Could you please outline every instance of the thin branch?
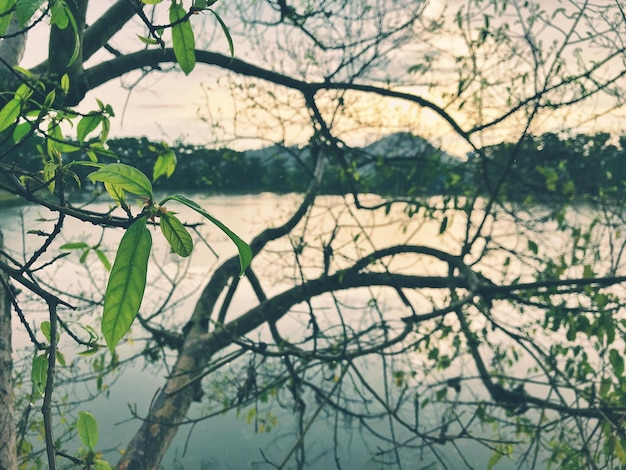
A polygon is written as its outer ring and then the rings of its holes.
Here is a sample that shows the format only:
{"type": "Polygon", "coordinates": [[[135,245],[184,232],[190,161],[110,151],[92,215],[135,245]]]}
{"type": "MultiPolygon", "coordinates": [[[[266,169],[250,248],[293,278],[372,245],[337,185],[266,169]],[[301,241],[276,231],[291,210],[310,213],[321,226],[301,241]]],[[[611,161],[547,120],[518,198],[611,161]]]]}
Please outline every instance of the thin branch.
{"type": "Polygon", "coordinates": [[[57,303],[48,303],[49,312],[50,332],[50,344],[48,352],[48,359],[47,378],[42,407],[42,411],[44,422],[45,434],[46,452],[48,460],[48,468],[51,470],[56,470],[56,454],[51,407],[54,390],[54,378],[56,366],[57,338],[57,303]]]}

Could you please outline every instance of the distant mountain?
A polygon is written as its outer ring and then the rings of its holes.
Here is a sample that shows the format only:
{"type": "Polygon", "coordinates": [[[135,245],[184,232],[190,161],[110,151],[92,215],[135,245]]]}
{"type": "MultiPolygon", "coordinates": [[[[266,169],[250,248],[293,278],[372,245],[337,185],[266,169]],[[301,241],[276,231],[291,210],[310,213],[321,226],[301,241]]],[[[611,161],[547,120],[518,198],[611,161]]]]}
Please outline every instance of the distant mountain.
{"type": "MultiPolygon", "coordinates": [[[[354,147],[349,152],[362,162],[378,158],[389,159],[431,157],[436,154],[442,164],[455,166],[463,163],[460,158],[453,156],[434,146],[427,140],[419,136],[414,135],[408,132],[397,132],[386,136],[364,147],[354,147]]],[[[309,155],[309,150],[306,146],[302,147],[293,146],[285,147],[278,145],[273,145],[259,149],[244,151],[246,157],[259,159],[263,162],[269,162],[273,159],[284,159],[291,162],[290,166],[295,164],[292,158],[296,154],[299,158],[306,159],[309,155]]]]}
{"type": "Polygon", "coordinates": [[[388,135],[362,149],[369,154],[385,158],[414,157],[438,155],[442,164],[457,165],[463,163],[460,158],[453,156],[434,146],[427,140],[419,136],[416,136],[408,132],[399,132],[388,135]]]}

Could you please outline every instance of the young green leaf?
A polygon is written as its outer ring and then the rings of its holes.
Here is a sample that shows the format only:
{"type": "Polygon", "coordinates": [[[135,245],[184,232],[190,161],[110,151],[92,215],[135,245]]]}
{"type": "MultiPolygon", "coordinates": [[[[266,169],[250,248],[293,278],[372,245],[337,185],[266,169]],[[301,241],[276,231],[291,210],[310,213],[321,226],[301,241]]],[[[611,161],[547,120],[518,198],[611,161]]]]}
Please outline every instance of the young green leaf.
{"type": "Polygon", "coordinates": [[[99,113],[92,112],[83,117],[79,122],[77,126],[77,137],[80,143],[82,144],[87,136],[97,128],[102,121],[102,115],[99,113]]]}
{"type": "Polygon", "coordinates": [[[208,9],[214,16],[220,25],[228,43],[230,52],[231,58],[234,58],[234,43],[228,28],[224,22],[218,14],[212,9],[208,9]]]}
{"type": "Polygon", "coordinates": [[[65,65],[67,68],[75,62],[79,55],[81,48],[81,38],[79,35],[79,30],[78,25],[71,10],[65,1],[53,1],[55,2],[50,1],[50,6],[49,10],[50,16],[50,24],[61,30],[67,29],[68,25],[71,26],[73,34],[73,47],[71,56],[65,65]]]}
{"type": "Polygon", "coordinates": [[[90,248],[88,244],[84,242],[71,242],[65,244],[60,247],[59,248],[63,250],[68,250],[85,249],[90,248]]]}
{"type": "Polygon", "coordinates": [[[130,328],[140,308],[146,284],[148,259],[150,254],[152,239],[150,232],[146,226],[146,217],[142,217],[134,222],[127,230],[120,243],[108,282],[104,300],[104,310],[102,320],[102,332],[109,349],[113,352],[117,344],[130,328]]]}
{"type": "Polygon", "coordinates": [[[117,203],[122,206],[125,204],[125,195],[123,190],[119,187],[108,183],[104,183],[105,189],[112,199],[117,203]]]}
{"type": "Polygon", "coordinates": [[[16,126],[13,132],[13,141],[16,143],[20,143],[33,129],[31,122],[22,122],[16,126]]]}
{"type": "Polygon", "coordinates": [[[56,94],[55,90],[50,90],[52,91],[48,92],[45,98],[42,106],[46,109],[50,108],[54,103],[56,99],[56,94]]]}
{"type": "Polygon", "coordinates": [[[0,35],[4,35],[7,30],[13,15],[13,13],[9,13],[13,7],[16,0],[0,0],[0,35]]]}
{"type": "Polygon", "coordinates": [[[188,19],[179,23],[186,15],[186,11],[181,4],[173,2],[169,10],[170,22],[174,24],[172,27],[172,35],[173,47],[176,59],[182,70],[187,75],[192,71],[195,66],[196,61],[195,52],[195,39],[191,25],[188,19]]]}
{"type": "Polygon", "coordinates": [[[102,130],[100,136],[101,141],[107,141],[110,130],[110,121],[108,117],[104,116],[102,118],[102,130]]]}
{"type": "Polygon", "coordinates": [[[609,361],[613,368],[616,376],[620,378],[624,376],[624,360],[622,356],[617,349],[611,349],[609,352],[609,361]]]}
{"type": "Polygon", "coordinates": [[[66,366],[66,360],[64,355],[61,351],[57,350],[56,355],[57,360],[58,364],[64,367],[66,366]]]}
{"type": "Polygon", "coordinates": [[[109,271],[111,270],[111,265],[105,253],[99,249],[95,249],[96,254],[98,258],[106,270],[109,271]]]}
{"type": "Polygon", "coordinates": [[[34,77],[34,74],[30,71],[22,67],[18,66],[14,66],[13,69],[15,71],[25,76],[25,77],[32,78],[34,77]]]}
{"type": "Polygon", "coordinates": [[[40,326],[42,333],[49,343],[50,341],[51,343],[50,330],[50,322],[48,321],[43,321],[40,326]]]}
{"type": "Polygon", "coordinates": [[[82,411],[78,413],[77,428],[78,434],[82,443],[90,450],[93,452],[98,441],[98,429],[95,417],[91,413],[82,411]]]}
{"type": "Polygon", "coordinates": [[[50,24],[54,25],[60,29],[66,29],[69,24],[70,20],[69,12],[66,8],[63,2],[58,1],[53,3],[50,9],[50,24]]]}
{"type": "Polygon", "coordinates": [[[243,276],[252,259],[252,251],[249,245],[242,240],[233,232],[220,221],[211,215],[199,205],[197,203],[183,195],[175,195],[165,198],[160,205],[162,205],[169,200],[174,200],[194,210],[206,218],[223,231],[235,244],[238,250],[240,262],[240,276],[243,276]]]}
{"type": "Polygon", "coordinates": [[[156,181],[160,176],[164,175],[168,178],[172,175],[174,171],[176,166],[177,160],[175,153],[171,150],[167,150],[159,155],[155,163],[153,171],[153,181],[156,181]]]}
{"type": "Polygon", "coordinates": [[[114,163],[103,166],[98,170],[90,174],[89,177],[92,182],[99,181],[111,185],[117,189],[131,193],[152,200],[153,196],[152,190],[152,186],[148,178],[140,171],[131,166],[119,163],[114,163]]]}
{"type": "Polygon", "coordinates": [[[502,453],[496,450],[492,455],[488,462],[487,469],[488,470],[492,470],[501,459],[503,455],[502,453]]]}
{"type": "Polygon", "coordinates": [[[62,152],[62,148],[61,148],[64,137],[62,131],[58,122],[51,121],[48,125],[48,137],[46,140],[46,150],[48,155],[53,158],[54,162],[60,163],[61,159],[62,152]]]}
{"type": "Polygon", "coordinates": [[[66,72],[61,78],[60,84],[63,91],[66,95],[69,90],[70,86],[70,81],[69,76],[66,72]]]}
{"type": "Polygon", "coordinates": [[[45,2],[45,0],[18,0],[16,4],[16,11],[17,17],[21,26],[24,27],[34,14],[45,2]]]}
{"type": "Polygon", "coordinates": [[[51,194],[53,193],[55,188],[56,182],[56,171],[60,166],[58,163],[49,161],[44,164],[43,173],[44,180],[47,182],[48,188],[51,194]]]}
{"type": "Polygon", "coordinates": [[[15,93],[15,98],[18,98],[23,102],[27,101],[32,95],[34,90],[32,86],[27,84],[23,84],[18,87],[18,88],[15,93]]]}
{"type": "Polygon", "coordinates": [[[112,470],[111,466],[106,461],[98,459],[95,459],[93,463],[93,469],[96,470],[112,470]]]}
{"type": "Polygon", "coordinates": [[[137,34],[138,39],[145,44],[150,45],[156,45],[159,43],[154,38],[141,36],[142,35],[137,34]]]}
{"type": "Polygon", "coordinates": [[[15,123],[18,119],[20,114],[21,104],[21,100],[18,98],[12,98],[0,111],[0,133],[15,123]]]}
{"type": "Polygon", "coordinates": [[[162,2],[164,0],[140,0],[145,4],[157,4],[162,2]]]}
{"type": "Polygon", "coordinates": [[[193,247],[193,241],[190,234],[179,220],[173,215],[166,212],[160,214],[160,227],[163,234],[175,253],[183,257],[187,257],[191,254],[193,247]]]}
{"type": "Polygon", "coordinates": [[[86,357],[91,356],[97,353],[97,352],[101,349],[97,346],[94,347],[78,353],[79,356],[86,357]]]}
{"type": "Polygon", "coordinates": [[[41,396],[43,396],[45,392],[45,388],[47,381],[48,359],[45,353],[34,357],[33,363],[31,371],[31,380],[35,391],[41,396]]]}

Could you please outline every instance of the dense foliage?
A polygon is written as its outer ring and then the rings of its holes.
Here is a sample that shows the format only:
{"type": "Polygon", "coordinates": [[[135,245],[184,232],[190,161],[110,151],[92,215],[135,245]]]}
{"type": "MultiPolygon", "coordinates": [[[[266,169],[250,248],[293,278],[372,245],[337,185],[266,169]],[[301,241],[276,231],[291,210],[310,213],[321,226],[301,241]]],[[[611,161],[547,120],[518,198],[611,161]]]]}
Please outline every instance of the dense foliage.
{"type": "MultiPolygon", "coordinates": [[[[452,158],[423,139],[407,134],[394,134],[363,148],[352,148],[328,164],[330,175],[320,185],[321,194],[371,193],[389,196],[423,196],[454,193],[459,194],[479,188],[482,195],[490,195],[502,174],[506,173],[507,177],[499,191],[502,197],[510,200],[536,202],[573,198],[610,196],[617,199],[623,194],[626,177],[626,136],[613,137],[608,133],[582,134],[550,133],[537,136],[528,135],[518,142],[506,142],[482,148],[480,157],[475,153],[452,158]]],[[[113,158],[138,169],[145,174],[151,174],[160,155],[171,154],[176,158],[176,172],[155,181],[153,186],[159,191],[201,191],[210,194],[240,194],[264,192],[285,193],[306,191],[310,176],[311,152],[308,147],[288,147],[276,146],[247,151],[237,151],[225,148],[218,149],[178,142],[171,144],[140,138],[125,137],[108,139],[107,146],[113,158]]],[[[44,142],[33,139],[14,151],[7,159],[35,173],[42,164],[36,148],[44,142]]],[[[75,170],[83,176],[90,170],[75,170]]]]}
{"type": "Polygon", "coordinates": [[[623,198],[626,181],[626,136],[615,137],[605,132],[590,134],[563,134],[548,133],[538,136],[528,135],[518,142],[500,144],[487,147],[483,150],[486,158],[479,166],[485,176],[486,189],[492,188],[503,173],[508,174],[502,188],[503,193],[508,199],[536,201],[549,201],[558,196],[568,199],[589,196],[596,198],[608,196],[617,201],[623,198]]]}

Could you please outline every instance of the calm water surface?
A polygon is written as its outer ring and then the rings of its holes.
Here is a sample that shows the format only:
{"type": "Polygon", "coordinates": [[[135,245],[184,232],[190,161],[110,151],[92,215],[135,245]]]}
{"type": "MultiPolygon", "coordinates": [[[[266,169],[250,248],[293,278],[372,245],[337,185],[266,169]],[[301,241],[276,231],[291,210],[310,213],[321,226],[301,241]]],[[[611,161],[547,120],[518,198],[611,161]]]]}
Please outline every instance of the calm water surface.
{"type": "MultiPolygon", "coordinates": [[[[260,452],[277,463],[294,442],[294,419],[292,410],[274,407],[270,410],[277,418],[277,426],[269,433],[259,433],[244,419],[245,411],[238,416],[233,412],[181,428],[163,463],[163,468],[208,469],[271,469],[260,452]]],[[[130,419],[130,408],[140,416],[145,415],[157,388],[163,384],[167,371],[162,363],[151,365],[140,359],[133,365],[104,380],[110,390],[80,407],[93,412],[101,426],[99,448],[110,450],[105,454],[111,463],[117,462],[120,450],[139,426],[138,421],[130,419]]],[[[193,255],[182,264],[169,251],[160,234],[155,229],[153,262],[160,265],[170,277],[186,268],[185,278],[178,284],[175,309],[168,311],[172,324],[179,325],[187,318],[211,270],[236,252],[234,247],[217,229],[205,224],[198,229],[207,243],[196,241],[193,255]]],[[[275,225],[286,219],[299,200],[299,196],[262,194],[253,196],[195,197],[198,202],[247,241],[267,225],[275,225]]],[[[334,452],[332,438],[336,423],[332,420],[318,419],[309,431],[307,452],[312,468],[336,468],[338,460],[342,469],[376,469],[382,466],[369,460],[370,453],[376,450],[377,443],[363,438],[357,423],[343,420],[340,424],[342,438],[334,452]]],[[[345,232],[345,237],[363,230],[371,237],[372,246],[380,247],[397,243],[426,242],[445,248],[454,242],[454,233],[447,239],[438,236],[439,223],[425,224],[417,218],[399,230],[397,225],[380,225],[381,215],[369,214],[345,232]],[[368,229],[370,225],[379,225],[376,230],[368,229]]],[[[2,209],[2,226],[8,250],[19,260],[44,240],[38,235],[25,233],[23,228],[50,231],[54,222],[54,215],[38,207],[2,209]]],[[[77,295],[93,295],[93,289],[103,292],[106,280],[104,271],[92,252],[84,265],[78,262],[79,253],[72,253],[66,262],[46,270],[50,284],[77,295]]],[[[112,263],[121,231],[108,230],[104,234],[96,227],[68,218],[61,239],[55,242],[42,259],[50,259],[58,253],[61,244],[80,240],[94,245],[102,238],[102,246],[112,263]]],[[[294,273],[276,261],[281,250],[289,250],[289,244],[285,241],[270,245],[271,256],[255,261],[255,269],[263,280],[272,279],[268,286],[269,293],[282,291],[294,273]]],[[[327,233],[336,221],[349,216],[340,198],[322,198],[325,209],[311,219],[307,229],[327,233]]],[[[142,311],[154,310],[163,302],[168,282],[160,271],[151,266],[149,275],[154,286],[147,291],[142,311]]],[[[406,454],[405,469],[442,468],[430,454],[406,454]]],[[[485,468],[492,453],[470,446],[460,449],[475,468],[485,468]]],[[[45,306],[33,301],[26,303],[26,313],[31,324],[36,325],[46,317],[45,306]]],[[[235,311],[244,311],[255,303],[244,287],[243,294],[237,297],[235,311]]],[[[94,389],[93,382],[70,386],[72,396],[88,396],[94,389]]],[[[15,325],[15,341],[18,349],[28,348],[29,342],[21,325],[15,325]]],[[[124,345],[118,351],[122,360],[138,352],[137,343],[124,345]]],[[[194,213],[182,207],[175,207],[184,222],[201,221],[194,213]]],[[[60,345],[70,362],[77,356],[68,337],[60,345]]],[[[464,468],[454,452],[444,453],[450,468],[464,468]]],[[[204,411],[200,403],[192,409],[191,417],[201,416],[204,411]]],[[[427,272],[437,273],[441,266],[424,267],[427,272]]],[[[96,322],[86,317],[83,321],[98,327],[96,322]]],[[[294,322],[293,329],[302,328],[302,323],[294,322]]],[[[373,359],[371,368],[380,367],[373,359]]],[[[15,355],[22,357],[23,350],[15,355]]]]}

